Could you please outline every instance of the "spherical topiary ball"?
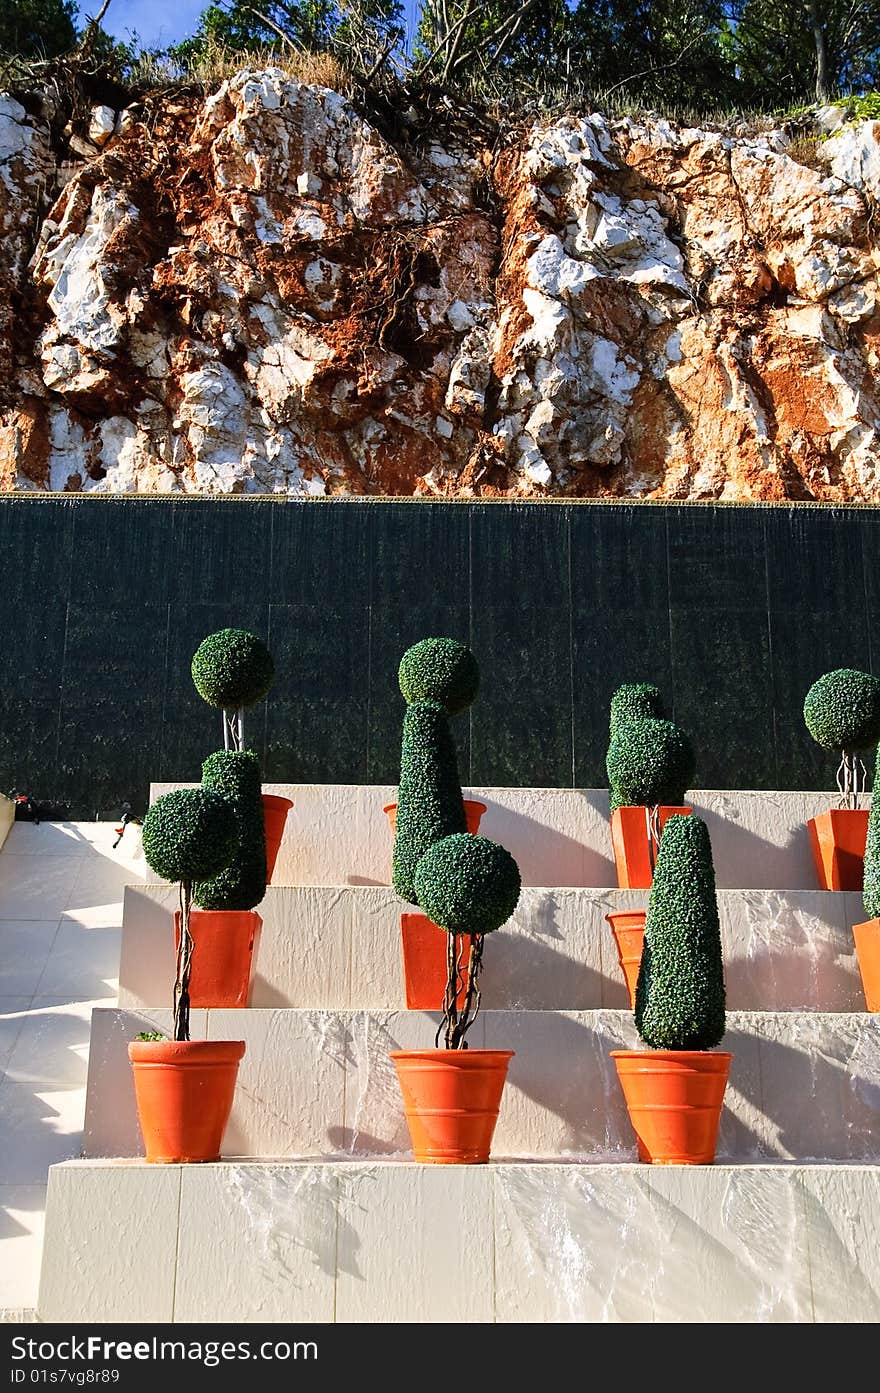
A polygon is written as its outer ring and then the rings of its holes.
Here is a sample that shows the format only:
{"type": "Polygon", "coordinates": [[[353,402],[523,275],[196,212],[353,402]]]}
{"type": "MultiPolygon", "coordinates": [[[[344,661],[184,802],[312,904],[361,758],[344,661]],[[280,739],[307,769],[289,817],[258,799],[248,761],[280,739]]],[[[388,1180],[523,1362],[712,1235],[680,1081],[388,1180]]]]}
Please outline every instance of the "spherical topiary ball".
{"type": "Polygon", "coordinates": [[[418,903],[432,921],[450,933],[484,934],[496,930],[510,918],[518,903],[521,883],[519,869],[516,862],[507,850],[489,839],[465,833],[458,833],[439,840],[419,860],[414,879],[418,903]]]}
{"type": "Polygon", "coordinates": [[[236,821],[232,807],[224,798],[200,788],[175,790],[159,798],[148,810],[142,827],[142,842],[145,859],[153,871],[163,879],[171,882],[208,880],[229,865],[235,854],[238,841],[236,821]]]}
{"type": "Polygon", "coordinates": [[[880,680],[868,673],[845,668],[832,671],[819,678],[810,688],[804,701],[804,719],[811,736],[823,748],[836,751],[857,751],[871,748],[880,738],[880,680]]]}
{"type": "Polygon", "coordinates": [[[479,685],[479,669],[474,655],[465,644],[450,638],[427,638],[410,647],[404,654],[399,667],[399,682],[401,693],[408,704],[429,701],[439,702],[452,715],[464,710],[474,701],[479,685]]]}
{"type": "Polygon", "coordinates": [[[689,737],[680,727],[667,720],[647,718],[623,722],[612,740],[607,755],[607,771],[617,806],[635,806],[680,805],[694,776],[695,764],[693,749],[689,737]]]}
{"type": "Polygon", "coordinates": [[[192,660],[192,678],[198,692],[208,704],[228,710],[235,710],[251,706],[267,694],[274,678],[274,662],[266,646],[260,638],[244,630],[228,628],[216,632],[203,639],[192,660]]]}
{"type": "Polygon", "coordinates": [[[660,718],[664,717],[662,694],[655,685],[646,683],[620,685],[612,695],[610,706],[610,732],[612,739],[622,723],[628,720],[648,718],[660,718]]]}

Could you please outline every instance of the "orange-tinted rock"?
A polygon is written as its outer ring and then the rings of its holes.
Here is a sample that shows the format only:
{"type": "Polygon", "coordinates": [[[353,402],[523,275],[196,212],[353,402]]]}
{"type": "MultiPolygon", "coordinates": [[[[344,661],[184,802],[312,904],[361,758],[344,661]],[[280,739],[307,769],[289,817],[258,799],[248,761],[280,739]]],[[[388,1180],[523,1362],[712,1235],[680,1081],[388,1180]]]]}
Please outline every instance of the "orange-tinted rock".
{"type": "Polygon", "coordinates": [[[38,204],[49,161],[48,126],[0,99],[0,141],[8,154],[0,183],[0,487],[103,491],[403,494],[425,496],[612,496],[746,499],[880,499],[880,235],[872,210],[880,193],[880,122],[845,126],[817,147],[816,169],[791,158],[782,132],[739,136],[651,121],[564,118],[533,129],[495,156],[487,148],[394,148],[342,96],[271,71],[238,73],[210,97],[155,95],[119,119],[47,211],[38,204]]]}

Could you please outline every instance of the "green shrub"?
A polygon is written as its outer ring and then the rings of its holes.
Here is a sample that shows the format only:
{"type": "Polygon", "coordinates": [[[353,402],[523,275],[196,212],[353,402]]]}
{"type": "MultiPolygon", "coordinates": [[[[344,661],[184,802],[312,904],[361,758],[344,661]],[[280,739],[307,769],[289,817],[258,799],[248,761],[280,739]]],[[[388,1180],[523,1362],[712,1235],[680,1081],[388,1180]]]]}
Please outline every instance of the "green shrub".
{"type": "Polygon", "coordinates": [[[880,918],[880,751],[878,751],[873,790],[872,806],[869,817],[864,863],[863,902],[865,913],[868,919],[880,918]]]}
{"type": "Polygon", "coordinates": [[[252,751],[218,751],[207,758],[202,767],[202,787],[226,800],[234,813],[237,833],[237,847],[232,861],[213,878],[199,882],[194,888],[194,901],[205,910],[251,910],[264,898],[266,889],[266,850],[260,767],[257,755],[252,751]]]}
{"type": "MultiPolygon", "coordinates": [[[[621,727],[628,722],[647,718],[663,718],[665,714],[660,690],[654,685],[646,683],[621,685],[612,696],[610,707],[609,732],[609,746],[619,732],[621,727]]],[[[609,803],[611,814],[623,803],[609,779],[609,803]]]]}
{"type": "Polygon", "coordinates": [[[446,710],[440,703],[424,701],[409,706],[404,717],[400,775],[393,859],[393,885],[398,895],[409,903],[418,903],[414,882],[416,869],[424,853],[436,842],[452,834],[466,831],[466,821],[455,748],[446,710]]]}
{"type": "Polygon", "coordinates": [[[621,725],[628,721],[649,718],[665,718],[661,691],[654,685],[647,683],[621,685],[612,695],[610,709],[609,736],[612,741],[621,725]]]}
{"type": "Polygon", "coordinates": [[[521,883],[519,869],[516,862],[507,850],[489,839],[464,833],[448,836],[435,843],[420,859],[415,874],[415,889],[418,903],[433,922],[453,934],[485,934],[500,928],[510,917],[518,905],[521,883]]]}
{"type": "Polygon", "coordinates": [[[426,638],[405,651],[399,667],[399,683],[401,692],[408,704],[427,702],[440,703],[449,714],[458,714],[472,704],[479,686],[479,669],[474,655],[466,645],[452,638],[426,638]]]}
{"type": "Polygon", "coordinates": [[[672,722],[657,718],[646,718],[623,722],[609,745],[606,766],[615,806],[633,806],[682,805],[686,791],[694,778],[695,764],[693,749],[689,738],[683,730],[672,722]]]}
{"type": "Polygon", "coordinates": [[[725,993],[720,933],[711,845],[706,824],[697,816],[673,815],[668,819],[659,848],[647,914],[644,946],[635,999],[635,1020],[641,1038],[652,1048],[668,1050],[704,1050],[720,1043],[725,1029],[725,993]]]}
{"type": "Polygon", "coordinates": [[[213,877],[229,864],[235,853],[237,834],[234,812],[223,798],[202,788],[174,790],[160,797],[147,811],[142,828],[142,841],[145,858],[152,870],[165,881],[187,883],[213,877]]]}
{"type": "Polygon", "coordinates": [[[821,747],[832,751],[857,752],[873,747],[880,737],[880,680],[870,674],[851,669],[838,669],[823,675],[810,688],[804,701],[804,719],[810,734],[821,747]]]}
{"type": "Polygon", "coordinates": [[[228,628],[215,632],[204,639],[192,658],[192,678],[198,692],[208,704],[233,712],[253,705],[268,693],[274,678],[274,662],[266,646],[260,638],[244,630],[228,628]]]}

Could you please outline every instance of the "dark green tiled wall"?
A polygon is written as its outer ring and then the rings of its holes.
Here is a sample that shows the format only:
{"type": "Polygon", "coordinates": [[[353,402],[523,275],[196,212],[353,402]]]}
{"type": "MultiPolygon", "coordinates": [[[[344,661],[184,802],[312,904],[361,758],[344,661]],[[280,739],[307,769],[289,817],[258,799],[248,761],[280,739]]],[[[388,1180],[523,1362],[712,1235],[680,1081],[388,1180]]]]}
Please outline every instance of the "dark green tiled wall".
{"type": "Polygon", "coordinates": [[[273,694],[247,717],[247,733],[271,779],[390,783],[396,779],[402,705],[396,686],[396,665],[405,646],[430,633],[449,633],[471,642],[482,665],[483,685],[477,704],[454,724],[463,778],[476,784],[602,786],[609,695],[621,681],[653,680],[665,691],[672,714],[690,730],[699,753],[698,782],[706,787],[831,787],[834,769],[804,730],[800,707],[808,684],[831,666],[880,664],[874,616],[880,613],[880,509],[548,504],[462,504],[276,500],[9,498],[0,501],[0,539],[4,563],[0,788],[25,787],[34,797],[69,801],[77,816],[113,816],[125,798],[143,807],[150,779],[196,779],[201,761],[219,741],[219,719],[197,698],[189,678],[189,658],[204,633],[231,623],[266,636],[279,669],[273,694]]]}

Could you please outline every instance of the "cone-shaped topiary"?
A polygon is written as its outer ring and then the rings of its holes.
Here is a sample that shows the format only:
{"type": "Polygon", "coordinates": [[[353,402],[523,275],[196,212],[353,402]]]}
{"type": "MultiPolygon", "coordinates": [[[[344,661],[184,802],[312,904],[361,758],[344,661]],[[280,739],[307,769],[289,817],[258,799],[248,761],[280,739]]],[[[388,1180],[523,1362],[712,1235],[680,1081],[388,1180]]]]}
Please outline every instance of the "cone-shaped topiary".
{"type": "Polygon", "coordinates": [[[475,657],[469,648],[458,640],[447,638],[426,638],[405,651],[399,667],[399,684],[401,692],[408,704],[427,702],[439,702],[449,714],[458,714],[472,704],[479,687],[479,670],[475,657]]]}
{"type": "Polygon", "coordinates": [[[216,794],[200,788],[175,790],[160,797],[147,811],[142,828],[142,842],[145,859],[152,870],[164,880],[186,884],[214,876],[229,864],[235,852],[237,834],[234,814],[227,802],[216,794]]]}
{"type": "Polygon", "coordinates": [[[609,747],[606,764],[608,776],[616,806],[634,806],[681,805],[694,776],[695,764],[693,749],[688,735],[671,721],[655,718],[645,718],[622,722],[609,747]]]}
{"type": "Polygon", "coordinates": [[[259,761],[254,751],[218,751],[207,758],[202,767],[202,786],[226,800],[234,813],[237,832],[237,847],[231,862],[210,880],[199,880],[194,889],[194,903],[207,910],[250,910],[265,897],[267,875],[265,832],[259,761]]]}
{"type": "Polygon", "coordinates": [[[421,857],[434,842],[467,829],[455,748],[448,721],[448,713],[464,711],[478,691],[479,671],[474,654],[458,640],[434,637],[417,643],[404,653],[399,669],[400,689],[409,706],[404,719],[393,862],[393,885],[398,894],[409,903],[417,903],[414,882],[415,871],[421,857]]]}
{"type": "Polygon", "coordinates": [[[864,909],[868,919],[880,918],[880,751],[878,751],[873,790],[872,806],[870,811],[864,861],[863,898],[864,909]]]}
{"type": "Polygon", "coordinates": [[[419,702],[409,707],[404,717],[400,776],[393,859],[393,882],[396,892],[409,903],[418,903],[414,881],[416,869],[422,856],[436,842],[454,833],[466,831],[466,821],[454,742],[445,708],[437,702],[419,702]]]}
{"type": "Polygon", "coordinates": [[[661,692],[655,685],[646,683],[620,685],[612,696],[610,706],[609,737],[612,741],[620,726],[627,721],[649,718],[664,718],[665,714],[661,692]]]}
{"type": "Polygon", "coordinates": [[[720,933],[711,845],[707,825],[697,816],[672,815],[666,823],[657,858],[646,921],[644,946],[635,999],[635,1022],[641,1038],[652,1048],[667,1050],[706,1050],[720,1043],[725,1029],[725,992],[720,933]]]}
{"type": "Polygon", "coordinates": [[[228,628],[209,635],[202,641],[192,659],[192,678],[198,692],[208,704],[229,711],[234,711],[254,705],[268,693],[274,678],[274,662],[266,646],[260,638],[244,630],[228,628]]]}
{"type": "Polygon", "coordinates": [[[837,669],[824,675],[809,688],[804,703],[804,720],[813,739],[823,748],[836,751],[856,752],[871,748],[880,738],[880,679],[859,670],[837,669]]]}
{"type": "Polygon", "coordinates": [[[485,934],[500,928],[512,915],[518,903],[521,884],[519,869],[515,860],[505,848],[486,838],[465,833],[449,836],[435,843],[420,859],[415,874],[415,888],[419,904],[434,923],[452,934],[485,934]]]}

